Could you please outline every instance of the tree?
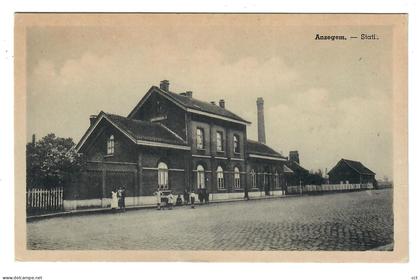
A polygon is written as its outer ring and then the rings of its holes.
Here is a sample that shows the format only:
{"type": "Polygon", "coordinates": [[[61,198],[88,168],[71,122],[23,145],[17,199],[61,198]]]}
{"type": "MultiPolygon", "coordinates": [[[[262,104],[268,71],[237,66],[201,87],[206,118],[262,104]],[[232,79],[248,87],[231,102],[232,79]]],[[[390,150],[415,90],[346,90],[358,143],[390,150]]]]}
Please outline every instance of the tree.
{"type": "Polygon", "coordinates": [[[78,174],[81,170],[83,166],[83,160],[79,154],[74,150],[75,144],[71,138],[60,138],[51,133],[36,142],[28,143],[26,152],[27,170],[27,188],[38,187],[45,187],[49,188],[58,186],[62,186],[68,181],[70,177],[78,174]]]}

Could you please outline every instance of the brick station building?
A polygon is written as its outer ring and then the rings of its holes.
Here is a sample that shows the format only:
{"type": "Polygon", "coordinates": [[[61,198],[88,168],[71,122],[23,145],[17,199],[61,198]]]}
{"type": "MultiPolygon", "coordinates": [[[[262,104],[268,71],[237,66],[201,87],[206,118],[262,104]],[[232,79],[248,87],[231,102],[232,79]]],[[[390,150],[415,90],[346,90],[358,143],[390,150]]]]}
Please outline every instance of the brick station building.
{"type": "Polygon", "coordinates": [[[291,170],[284,166],[287,158],[265,144],[264,111],[262,98],[257,98],[258,118],[258,141],[249,140],[247,136],[247,127],[251,123],[226,109],[225,100],[207,103],[193,98],[192,92],[176,93],[170,91],[168,80],[163,80],[158,87],[153,85],[140,101],[126,117],[102,112],[90,117],[90,126],[77,145],[76,150],[84,155],[86,160],[86,170],[79,178],[75,178],[65,191],[65,206],[68,210],[83,207],[107,207],[110,202],[111,191],[114,187],[123,186],[127,189],[126,205],[138,205],[154,203],[153,193],[158,189],[169,189],[175,194],[182,194],[185,190],[199,192],[204,191],[210,194],[210,200],[244,197],[244,193],[248,192],[250,197],[265,195],[280,195],[284,193],[285,185],[285,174],[291,170]]]}

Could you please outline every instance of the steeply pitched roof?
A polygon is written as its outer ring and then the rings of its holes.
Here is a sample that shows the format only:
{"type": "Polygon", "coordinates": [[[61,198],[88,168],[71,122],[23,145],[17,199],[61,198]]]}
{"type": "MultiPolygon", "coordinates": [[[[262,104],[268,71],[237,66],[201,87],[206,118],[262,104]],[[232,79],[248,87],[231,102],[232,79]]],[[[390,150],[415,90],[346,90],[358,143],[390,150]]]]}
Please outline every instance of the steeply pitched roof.
{"type": "Polygon", "coordinates": [[[169,129],[159,123],[155,123],[147,121],[136,120],[113,114],[105,113],[117,126],[132,136],[137,140],[141,140],[157,142],[172,144],[181,145],[186,145],[186,142],[169,129]]]}
{"type": "Polygon", "coordinates": [[[284,159],[286,158],[281,155],[281,154],[275,151],[275,150],[264,144],[256,141],[250,140],[248,138],[247,143],[247,153],[249,154],[253,154],[265,156],[276,157],[284,159]]]}
{"type": "Polygon", "coordinates": [[[293,172],[298,172],[296,171],[300,172],[309,173],[309,171],[303,167],[298,163],[297,162],[292,160],[288,160],[286,163],[286,166],[290,168],[293,172]]]}
{"type": "Polygon", "coordinates": [[[184,106],[188,108],[197,110],[217,115],[249,123],[249,122],[228,110],[219,106],[190,97],[185,96],[175,93],[162,91],[167,94],[172,98],[179,102],[184,106]]]}
{"type": "Polygon", "coordinates": [[[184,96],[177,93],[172,92],[163,90],[156,86],[152,86],[148,92],[130,113],[128,116],[129,118],[133,116],[152,92],[157,92],[168,98],[170,100],[179,105],[185,109],[191,109],[196,111],[210,114],[218,116],[229,119],[234,121],[238,121],[242,123],[249,124],[250,122],[246,120],[226,109],[219,106],[190,97],[184,96]]]}
{"type": "MultiPolygon", "coordinates": [[[[347,164],[350,168],[354,169],[357,173],[365,175],[375,175],[375,173],[366,167],[360,162],[346,159],[342,159],[340,160],[347,164]]],[[[331,169],[330,173],[332,171],[331,169]]]]}
{"type": "Polygon", "coordinates": [[[76,146],[76,150],[80,151],[86,141],[95,130],[99,123],[105,120],[113,125],[130,139],[137,144],[153,146],[169,145],[168,147],[183,149],[191,149],[182,138],[166,127],[160,124],[146,121],[136,120],[113,114],[106,113],[101,111],[93,125],[89,128],[76,146]]]}

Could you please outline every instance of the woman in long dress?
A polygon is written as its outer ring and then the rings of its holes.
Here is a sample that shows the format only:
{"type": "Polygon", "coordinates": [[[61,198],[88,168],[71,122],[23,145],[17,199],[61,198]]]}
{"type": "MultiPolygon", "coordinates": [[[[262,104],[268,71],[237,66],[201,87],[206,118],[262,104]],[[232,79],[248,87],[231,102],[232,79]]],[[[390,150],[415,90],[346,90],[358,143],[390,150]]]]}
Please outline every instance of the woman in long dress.
{"type": "Polygon", "coordinates": [[[117,191],[115,188],[112,192],[111,207],[112,211],[115,212],[116,212],[118,205],[118,200],[117,191]]]}

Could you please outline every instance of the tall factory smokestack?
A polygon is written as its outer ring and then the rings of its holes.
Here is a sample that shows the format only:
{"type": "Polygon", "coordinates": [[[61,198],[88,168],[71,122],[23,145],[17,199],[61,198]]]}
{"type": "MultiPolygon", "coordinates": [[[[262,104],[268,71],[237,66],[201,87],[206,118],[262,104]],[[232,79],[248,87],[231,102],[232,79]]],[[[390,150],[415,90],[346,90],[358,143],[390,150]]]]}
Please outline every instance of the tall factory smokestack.
{"type": "Polygon", "coordinates": [[[257,103],[257,107],[258,125],[258,142],[265,144],[266,142],[265,130],[264,117],[264,101],[262,97],[258,97],[256,103],[257,103]]]}

